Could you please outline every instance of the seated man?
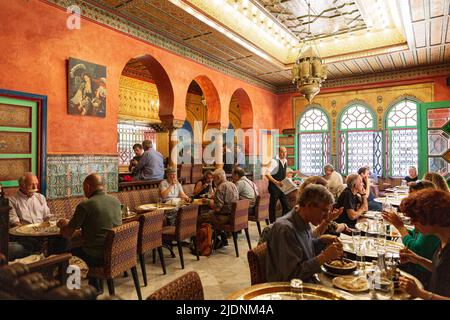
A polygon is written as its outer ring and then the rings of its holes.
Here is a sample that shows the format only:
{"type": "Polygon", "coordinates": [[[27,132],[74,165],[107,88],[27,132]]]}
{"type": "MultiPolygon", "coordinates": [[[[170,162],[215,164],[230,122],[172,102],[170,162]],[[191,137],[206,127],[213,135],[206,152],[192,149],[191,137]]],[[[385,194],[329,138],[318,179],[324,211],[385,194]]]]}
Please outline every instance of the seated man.
{"type": "Polygon", "coordinates": [[[144,152],[136,167],[133,169],[132,174],[134,180],[162,180],[164,177],[164,160],[162,154],[152,148],[152,142],[149,140],[144,140],[142,144],[144,152]]]}
{"type": "Polygon", "coordinates": [[[238,191],[239,199],[249,199],[249,214],[254,215],[256,198],[259,194],[256,186],[254,182],[248,179],[245,175],[245,171],[239,167],[235,167],[232,172],[232,179],[236,186],[238,191]]]}
{"type": "Polygon", "coordinates": [[[343,179],[341,175],[337,172],[335,171],[333,166],[330,164],[328,164],[324,166],[324,170],[325,174],[324,177],[328,182],[327,186],[328,190],[332,193],[336,200],[339,197],[340,193],[344,190],[343,179]]]}
{"type": "Polygon", "coordinates": [[[143,152],[143,146],[140,144],[137,144],[133,145],[133,148],[135,155],[130,162],[129,169],[130,172],[134,171],[133,170],[138,164],[142,156],[143,152]]]}
{"type": "Polygon", "coordinates": [[[310,223],[317,226],[328,214],[334,201],[332,194],[323,186],[319,185],[309,185],[303,191],[299,197],[297,204],[293,209],[284,216],[278,219],[272,226],[268,236],[267,245],[266,266],[267,282],[288,281],[298,277],[304,281],[311,281],[314,273],[320,272],[320,266],[325,263],[340,258],[343,254],[342,244],[337,239],[337,237],[328,235],[322,236],[318,239],[314,238],[311,230],[310,223]],[[326,246],[324,251],[321,250],[326,246]]]}
{"type": "MultiPolygon", "coordinates": [[[[27,172],[18,179],[19,189],[16,194],[12,195],[9,199],[9,203],[11,208],[9,214],[10,226],[15,227],[20,225],[41,223],[49,220],[52,216],[44,195],[38,193],[38,188],[39,182],[37,176],[31,172],[27,172]]],[[[15,258],[19,258],[41,250],[44,243],[38,239],[30,237],[17,237],[16,242],[11,244],[12,248],[15,253],[15,258]]],[[[67,246],[67,242],[57,238],[49,240],[49,254],[65,252],[67,246]]]]}
{"type": "Polygon", "coordinates": [[[368,210],[367,198],[364,191],[362,180],[361,176],[357,174],[350,174],[347,178],[347,187],[340,195],[337,201],[336,206],[338,208],[344,207],[344,213],[336,219],[336,222],[344,223],[351,228],[355,228],[357,220],[364,212],[368,210]]]}
{"type": "MultiPolygon", "coordinates": [[[[214,183],[217,187],[214,198],[210,203],[210,207],[211,211],[203,214],[199,215],[198,220],[198,225],[204,222],[209,222],[215,225],[220,224],[224,224],[229,223],[232,209],[232,203],[238,201],[239,197],[237,187],[233,183],[226,180],[226,175],[224,169],[216,169],[213,174],[214,183]]],[[[221,236],[222,244],[227,244],[226,235],[222,234],[221,236]]]]}
{"type": "Polygon", "coordinates": [[[361,176],[363,183],[363,193],[366,195],[368,203],[368,210],[381,211],[382,207],[381,203],[374,201],[375,197],[372,191],[371,190],[371,182],[369,177],[370,171],[368,167],[363,167],[358,170],[358,174],[361,176]]]}
{"type": "Polygon", "coordinates": [[[83,183],[83,190],[85,195],[88,199],[78,205],[71,220],[64,219],[60,219],[57,225],[61,228],[61,233],[65,238],[70,239],[78,229],[81,229],[81,233],[84,239],[83,246],[72,251],[72,254],[79,257],[86,262],[89,267],[100,266],[104,265],[104,249],[107,231],[122,224],[122,215],[120,202],[114,197],[106,194],[101,176],[95,173],[87,176],[83,183]]]}

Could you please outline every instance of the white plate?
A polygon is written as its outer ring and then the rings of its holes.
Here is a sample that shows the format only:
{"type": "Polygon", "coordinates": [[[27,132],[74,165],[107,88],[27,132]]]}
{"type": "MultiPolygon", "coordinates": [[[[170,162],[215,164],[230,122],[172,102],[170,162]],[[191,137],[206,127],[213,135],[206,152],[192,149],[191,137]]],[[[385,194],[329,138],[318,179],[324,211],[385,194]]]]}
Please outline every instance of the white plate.
{"type": "Polygon", "coordinates": [[[48,221],[46,222],[33,224],[29,224],[21,226],[16,228],[15,231],[17,234],[28,235],[32,236],[35,235],[50,235],[59,234],[60,230],[56,225],[57,221],[48,221]]]}
{"type": "Polygon", "coordinates": [[[343,290],[351,292],[364,292],[368,290],[369,290],[369,284],[365,276],[354,276],[349,275],[345,276],[340,276],[336,277],[332,280],[332,284],[337,288],[343,290]],[[351,283],[356,284],[360,283],[358,287],[353,287],[349,284],[351,283]]]}

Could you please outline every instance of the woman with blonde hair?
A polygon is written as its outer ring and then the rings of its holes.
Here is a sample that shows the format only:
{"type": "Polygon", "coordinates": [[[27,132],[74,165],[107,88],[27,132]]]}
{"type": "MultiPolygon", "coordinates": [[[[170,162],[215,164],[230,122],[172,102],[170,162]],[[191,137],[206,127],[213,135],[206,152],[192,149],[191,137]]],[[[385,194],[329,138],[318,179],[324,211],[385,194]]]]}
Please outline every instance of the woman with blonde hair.
{"type": "Polygon", "coordinates": [[[449,188],[445,180],[440,174],[432,172],[429,172],[424,175],[423,180],[431,181],[432,182],[436,185],[438,190],[441,190],[446,192],[450,192],[449,188]]]}

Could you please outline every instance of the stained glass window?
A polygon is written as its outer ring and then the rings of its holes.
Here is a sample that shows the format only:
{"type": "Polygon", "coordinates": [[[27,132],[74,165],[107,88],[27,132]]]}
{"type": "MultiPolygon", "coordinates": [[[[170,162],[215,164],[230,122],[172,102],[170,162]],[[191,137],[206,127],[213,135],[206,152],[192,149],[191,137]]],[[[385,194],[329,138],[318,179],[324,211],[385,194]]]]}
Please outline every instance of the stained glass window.
{"type": "Polygon", "coordinates": [[[408,99],[404,99],[391,107],[386,116],[386,125],[388,137],[388,147],[387,168],[390,176],[399,177],[405,176],[408,172],[408,166],[417,166],[418,160],[417,122],[417,104],[415,101],[408,99]]]}
{"type": "Polygon", "coordinates": [[[323,175],[323,166],[329,162],[329,150],[330,140],[328,119],[325,113],[317,107],[313,107],[305,112],[300,119],[298,126],[299,130],[298,139],[298,163],[300,172],[307,175],[323,175]]]}
{"type": "Polygon", "coordinates": [[[156,148],[156,135],[155,131],[151,126],[144,124],[123,121],[119,121],[118,126],[118,146],[119,165],[128,165],[130,161],[134,156],[133,145],[137,143],[141,143],[145,140],[151,140],[153,144],[153,148],[157,149],[156,148]]]}
{"type": "Polygon", "coordinates": [[[374,116],[368,107],[358,104],[349,107],[345,110],[340,119],[340,132],[339,136],[340,140],[340,164],[339,168],[342,173],[347,174],[356,173],[360,167],[368,166],[373,173],[381,176],[383,167],[382,164],[382,132],[375,130],[374,116]]]}

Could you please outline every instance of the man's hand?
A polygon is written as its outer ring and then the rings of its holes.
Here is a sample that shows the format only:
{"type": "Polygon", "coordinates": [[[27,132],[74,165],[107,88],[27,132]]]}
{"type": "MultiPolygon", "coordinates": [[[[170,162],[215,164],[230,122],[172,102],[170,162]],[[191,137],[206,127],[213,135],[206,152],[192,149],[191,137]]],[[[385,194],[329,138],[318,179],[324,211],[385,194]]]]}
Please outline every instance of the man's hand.
{"type": "Polygon", "coordinates": [[[382,211],[382,217],[398,229],[405,226],[403,222],[399,216],[393,212],[382,211]]]}
{"type": "Polygon", "coordinates": [[[341,242],[334,242],[334,243],[328,246],[322,253],[323,258],[324,262],[328,262],[341,258],[343,255],[343,246],[341,242]]]}
{"type": "Polygon", "coordinates": [[[320,241],[326,245],[330,245],[335,242],[338,241],[336,236],[330,235],[321,235],[320,237],[320,241]]]}
{"type": "Polygon", "coordinates": [[[339,217],[343,212],[344,211],[344,207],[340,207],[342,208],[334,208],[329,214],[327,218],[328,221],[333,221],[339,217]]]}

